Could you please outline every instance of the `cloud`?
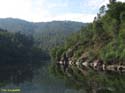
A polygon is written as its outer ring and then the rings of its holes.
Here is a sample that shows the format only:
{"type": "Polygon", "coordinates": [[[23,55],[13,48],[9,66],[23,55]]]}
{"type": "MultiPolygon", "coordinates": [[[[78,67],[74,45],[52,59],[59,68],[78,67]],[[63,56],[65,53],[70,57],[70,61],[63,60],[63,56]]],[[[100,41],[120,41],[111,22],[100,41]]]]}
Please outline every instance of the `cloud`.
{"type": "Polygon", "coordinates": [[[125,2],[125,0],[116,0],[119,1],[125,2]]]}
{"type": "Polygon", "coordinates": [[[42,19],[42,20],[46,22],[46,21],[57,20],[62,20],[60,21],[69,20],[82,22],[92,22],[93,18],[97,15],[93,14],[89,14],[75,13],[71,13],[67,14],[60,15],[52,16],[48,16],[42,19]]]}
{"type": "MultiPolygon", "coordinates": [[[[42,21],[60,20],[69,20],[76,21],[89,22],[93,21],[93,19],[96,15],[98,11],[101,6],[106,4],[110,1],[108,0],[71,0],[73,1],[69,0],[0,0],[0,18],[11,17],[25,19],[25,20],[37,22],[42,21]]],[[[125,2],[125,0],[119,0],[117,1],[121,1],[125,2]]]]}
{"type": "Polygon", "coordinates": [[[68,3],[50,3],[49,5],[48,3],[48,8],[61,8],[68,7],[68,3]]]}
{"type": "Polygon", "coordinates": [[[4,17],[9,16],[13,16],[14,15],[16,17],[26,17],[27,19],[28,15],[25,14],[31,13],[31,5],[30,0],[17,0],[19,1],[15,0],[0,0],[0,13],[1,11],[0,17],[2,17],[6,16],[4,17]]]}
{"type": "MultiPolygon", "coordinates": [[[[53,0],[50,2],[42,2],[42,5],[40,5],[40,1],[41,0],[38,0],[39,2],[36,3],[39,3],[35,5],[37,5],[37,8],[35,10],[34,16],[38,16],[36,17],[34,17],[33,20],[37,21],[41,21],[39,20],[46,22],[46,21],[57,20],[68,20],[84,22],[89,22],[93,21],[93,18],[97,15],[93,14],[89,14],[80,12],[73,12],[77,9],[76,8],[80,7],[80,6],[76,6],[79,4],[80,5],[80,3],[81,2],[77,3],[76,4],[76,0],[75,2],[70,2],[67,0],[62,0],[62,2],[52,2],[53,0]],[[39,16],[36,15],[38,14],[39,16]]],[[[78,1],[82,1],[80,0],[78,1]]]]}
{"type": "MultiPolygon", "coordinates": [[[[105,5],[109,3],[109,0],[83,0],[83,3],[82,1],[81,6],[86,7],[93,9],[97,9],[101,7],[103,5],[105,5]]],[[[116,0],[119,1],[125,2],[125,0],[116,0]]]]}
{"type": "Polygon", "coordinates": [[[101,6],[106,4],[110,1],[108,0],[83,0],[83,2],[81,2],[80,6],[81,6],[83,10],[84,8],[84,12],[87,13],[97,13],[97,12],[101,6]]]}

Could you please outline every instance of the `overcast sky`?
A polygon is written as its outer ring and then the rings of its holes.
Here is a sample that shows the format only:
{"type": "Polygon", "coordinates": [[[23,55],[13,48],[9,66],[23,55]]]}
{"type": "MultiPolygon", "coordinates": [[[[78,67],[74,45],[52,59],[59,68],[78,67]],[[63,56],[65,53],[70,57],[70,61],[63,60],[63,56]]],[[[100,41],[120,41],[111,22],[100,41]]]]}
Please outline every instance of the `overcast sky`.
{"type": "MultiPolygon", "coordinates": [[[[93,19],[96,15],[98,11],[100,6],[105,5],[110,0],[0,0],[0,18],[3,18],[10,17],[23,19],[29,21],[37,22],[57,20],[68,20],[84,22],[89,22],[93,21],[93,19]]],[[[121,1],[125,2],[125,0],[118,0],[116,1],[121,1]]]]}

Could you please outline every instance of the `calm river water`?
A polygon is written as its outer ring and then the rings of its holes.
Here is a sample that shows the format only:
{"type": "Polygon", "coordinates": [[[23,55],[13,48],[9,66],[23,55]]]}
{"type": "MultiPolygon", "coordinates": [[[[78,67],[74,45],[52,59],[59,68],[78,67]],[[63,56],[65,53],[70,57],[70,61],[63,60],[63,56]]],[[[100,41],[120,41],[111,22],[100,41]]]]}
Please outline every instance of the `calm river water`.
{"type": "Polygon", "coordinates": [[[6,69],[5,67],[0,69],[0,93],[85,93],[84,90],[80,90],[70,89],[66,86],[65,85],[65,81],[63,80],[61,80],[49,75],[47,70],[47,66],[44,66],[40,68],[40,69],[33,72],[30,69],[32,68],[27,68],[27,67],[22,71],[18,70],[18,68],[14,70],[11,71],[10,69],[8,70],[4,70],[6,69]]]}

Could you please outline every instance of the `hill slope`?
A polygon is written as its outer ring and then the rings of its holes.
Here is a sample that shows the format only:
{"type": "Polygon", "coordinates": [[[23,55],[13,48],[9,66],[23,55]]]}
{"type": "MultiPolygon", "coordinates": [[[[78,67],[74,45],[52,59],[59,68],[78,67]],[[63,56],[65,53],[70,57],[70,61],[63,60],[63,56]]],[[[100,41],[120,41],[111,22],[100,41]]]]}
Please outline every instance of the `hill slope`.
{"type": "Polygon", "coordinates": [[[32,33],[34,31],[34,27],[33,23],[25,21],[25,20],[18,19],[8,18],[4,18],[2,19],[1,17],[0,22],[0,28],[8,30],[10,32],[20,32],[20,31],[24,33],[32,33]]]}
{"type": "Polygon", "coordinates": [[[94,21],[86,27],[82,29],[76,34],[75,34],[69,38],[66,42],[64,46],[60,46],[53,49],[51,55],[52,53],[53,62],[51,66],[51,70],[53,74],[62,78],[67,79],[69,79],[66,81],[71,81],[70,84],[77,88],[79,87],[83,88],[84,85],[85,89],[86,87],[87,93],[124,93],[125,91],[125,3],[121,2],[116,2],[116,0],[110,0],[110,4],[107,5],[107,9],[106,11],[103,5],[100,9],[100,11],[94,21]],[[108,91],[110,92],[105,92],[108,91]]]}
{"type": "Polygon", "coordinates": [[[33,35],[37,43],[41,48],[44,44],[45,45],[44,48],[49,48],[53,46],[55,46],[59,44],[63,43],[63,42],[67,36],[71,35],[71,34],[80,30],[82,26],[86,26],[86,24],[84,23],[69,21],[60,21],[44,22],[39,22],[35,23],[31,22],[28,22],[24,20],[18,19],[8,18],[4,18],[6,19],[0,19],[0,28],[5,29],[11,32],[19,32],[29,35],[33,35]]]}

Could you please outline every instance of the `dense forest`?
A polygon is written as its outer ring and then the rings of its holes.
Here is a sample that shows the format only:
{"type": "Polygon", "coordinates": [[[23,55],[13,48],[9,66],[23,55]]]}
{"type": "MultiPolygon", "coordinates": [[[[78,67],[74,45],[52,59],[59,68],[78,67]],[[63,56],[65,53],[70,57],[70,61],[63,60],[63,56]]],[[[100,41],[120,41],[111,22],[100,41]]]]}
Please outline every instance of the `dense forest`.
{"type": "Polygon", "coordinates": [[[31,83],[34,76],[34,73],[39,76],[38,82],[42,81],[49,84],[54,82],[48,82],[51,81],[55,81],[59,79],[65,80],[66,87],[75,89],[79,90],[83,93],[82,88],[85,93],[125,93],[125,2],[119,2],[115,0],[109,0],[109,4],[101,6],[97,15],[94,19],[92,23],[84,23],[68,21],[61,21],[43,22],[37,23],[29,22],[22,20],[9,18],[5,19],[0,19],[0,88],[8,84],[8,83],[12,83],[17,84],[30,81],[31,83]],[[57,79],[50,77],[49,76],[53,75],[57,77],[57,79]],[[50,63],[50,59],[53,61],[50,63]],[[44,79],[47,81],[45,82],[44,79]]]}
{"type": "Polygon", "coordinates": [[[29,78],[33,75],[33,70],[36,68],[40,67],[40,65],[44,65],[46,63],[41,63],[49,59],[49,57],[48,53],[47,53],[40,48],[39,49],[36,45],[35,47],[34,41],[32,36],[27,36],[18,32],[19,33],[11,33],[6,30],[0,29],[0,74],[1,74],[0,78],[0,82],[4,82],[11,81],[16,82],[21,80],[25,80],[24,77],[29,78]],[[19,76],[20,78],[20,79],[18,78],[19,76]]]}
{"type": "Polygon", "coordinates": [[[86,23],[77,22],[71,21],[60,21],[44,22],[39,22],[33,23],[35,22],[29,22],[24,20],[11,18],[6,18],[4,19],[0,19],[0,28],[8,30],[10,32],[19,32],[24,34],[28,36],[28,35],[32,35],[36,44],[36,45],[45,50],[50,50],[52,47],[63,44],[66,38],[67,37],[73,33],[79,31],[82,26],[86,26],[86,23]]]}
{"type": "Polygon", "coordinates": [[[46,67],[46,72],[42,73],[43,74],[47,73],[48,69],[48,67],[47,67],[50,62],[50,58],[49,51],[50,49],[57,45],[63,45],[64,40],[70,35],[73,33],[78,31],[81,27],[81,26],[85,26],[84,24],[79,22],[63,21],[43,22],[37,23],[29,22],[22,20],[18,19],[7,18],[3,19],[0,19],[0,87],[10,84],[11,83],[18,84],[28,81],[26,82],[30,81],[30,82],[34,79],[36,71],[38,74],[38,70],[44,67],[45,69],[46,67]]]}
{"type": "Polygon", "coordinates": [[[56,47],[52,50],[51,54],[53,62],[51,65],[50,70],[54,75],[64,79],[68,82],[68,85],[72,86],[78,89],[83,87],[86,88],[87,93],[124,93],[125,91],[125,77],[124,73],[125,65],[125,3],[123,2],[118,2],[115,0],[108,0],[111,2],[105,6],[104,4],[99,10],[99,11],[97,15],[94,19],[93,23],[88,24],[88,26],[84,27],[78,32],[77,32],[70,37],[66,40],[64,45],[56,47]]]}

